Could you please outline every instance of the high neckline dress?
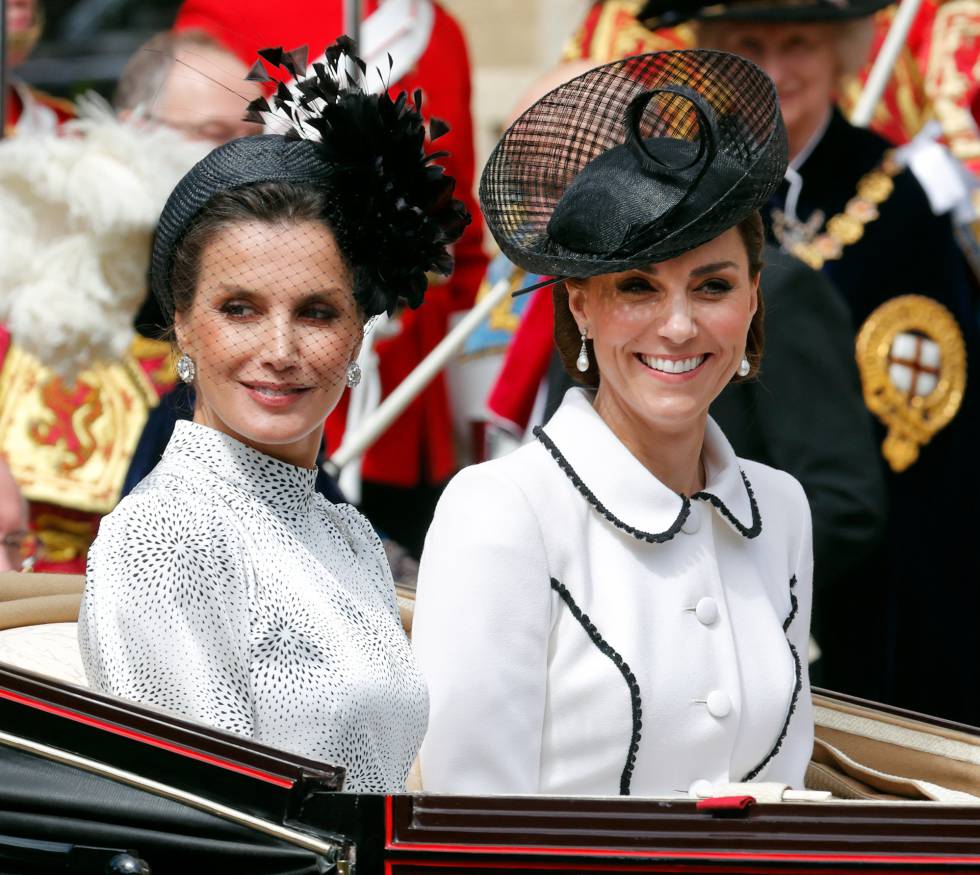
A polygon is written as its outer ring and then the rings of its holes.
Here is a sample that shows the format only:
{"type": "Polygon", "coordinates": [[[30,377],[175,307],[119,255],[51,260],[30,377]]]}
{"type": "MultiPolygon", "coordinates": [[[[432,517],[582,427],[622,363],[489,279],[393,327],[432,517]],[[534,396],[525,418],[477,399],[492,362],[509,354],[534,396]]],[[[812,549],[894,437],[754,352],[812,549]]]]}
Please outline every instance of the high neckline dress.
{"type": "Polygon", "coordinates": [[[161,463],[103,522],[90,552],[79,627],[79,640],[87,676],[93,688],[158,707],[304,756],[346,767],[346,789],[358,792],[401,791],[426,729],[428,702],[425,686],[400,623],[391,575],[380,540],[366,519],[350,505],[332,505],[314,490],[316,471],[287,465],[207,426],[180,420],[161,463]]]}

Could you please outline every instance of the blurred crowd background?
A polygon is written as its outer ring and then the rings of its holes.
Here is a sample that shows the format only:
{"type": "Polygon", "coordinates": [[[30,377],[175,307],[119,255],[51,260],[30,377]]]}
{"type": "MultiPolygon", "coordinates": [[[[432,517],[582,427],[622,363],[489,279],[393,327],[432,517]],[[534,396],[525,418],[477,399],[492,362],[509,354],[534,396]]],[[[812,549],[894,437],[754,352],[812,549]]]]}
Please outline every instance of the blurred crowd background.
{"type": "MultiPolygon", "coordinates": [[[[367,0],[288,0],[274,5],[245,0],[6,0],[6,119],[0,153],[0,463],[0,561],[8,568],[80,575],[99,520],[154,466],[177,419],[191,416],[192,391],[177,380],[159,309],[146,293],[145,276],[152,225],[171,186],[208,148],[261,129],[243,115],[264,86],[245,79],[262,47],[310,45],[311,59],[340,33],[352,6],[363,6],[360,33],[369,64],[385,67],[392,52],[392,87],[423,90],[427,112],[450,123],[447,165],[475,218],[457,249],[455,275],[429,292],[424,308],[397,314],[374,329],[360,357],[366,378],[327,422],[320,489],[333,499],[356,502],[385,538],[397,581],[410,590],[432,510],[445,483],[459,468],[517,446],[569,385],[553,355],[550,292],[500,301],[396,420],[339,471],[329,460],[483,296],[534,282],[499,256],[484,230],[475,195],[479,172],[503,128],[537,96],[591,66],[640,52],[690,46],[697,36],[688,23],[659,27],[638,19],[642,0],[367,0]]],[[[973,537],[979,468],[973,374],[980,261],[978,226],[980,6],[975,0],[923,0],[871,119],[872,139],[846,124],[897,11],[894,6],[877,10],[842,70],[828,77],[838,109],[796,154],[794,174],[814,180],[801,199],[799,182],[765,220],[772,239],[764,280],[770,348],[757,387],[735,389],[720,399],[716,415],[739,452],[791,471],[804,485],[813,508],[817,559],[812,671],[818,684],[963,720],[980,722],[980,569],[973,537]],[[909,324],[881,303],[909,293],[940,301],[953,327],[927,307],[909,324]],[[883,360],[855,361],[855,336],[869,326],[889,337],[883,360]],[[881,413],[867,387],[882,374],[907,409],[881,413]],[[786,235],[785,216],[799,209],[799,219],[786,235]]]]}

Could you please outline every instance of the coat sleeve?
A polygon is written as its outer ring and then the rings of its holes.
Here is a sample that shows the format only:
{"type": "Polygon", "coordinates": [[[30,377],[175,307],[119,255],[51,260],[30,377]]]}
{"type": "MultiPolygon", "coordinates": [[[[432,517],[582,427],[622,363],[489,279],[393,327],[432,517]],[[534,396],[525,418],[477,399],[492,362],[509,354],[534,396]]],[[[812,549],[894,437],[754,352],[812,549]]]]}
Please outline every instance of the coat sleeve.
{"type": "Polygon", "coordinates": [[[100,532],[89,553],[85,588],[79,622],[79,641],[89,685],[104,692],[168,710],[189,719],[247,736],[253,733],[249,670],[249,609],[247,570],[241,535],[230,513],[203,501],[157,489],[130,495],[101,523],[100,532]]]}
{"type": "Polygon", "coordinates": [[[469,794],[538,792],[552,603],[547,561],[537,518],[517,484],[493,471],[496,461],[465,470],[453,479],[440,501],[426,541],[419,574],[418,598],[413,627],[413,644],[430,692],[429,728],[421,752],[422,785],[428,792],[469,794]]]}
{"type": "Polygon", "coordinates": [[[859,566],[880,542],[884,534],[887,502],[881,460],[873,434],[872,421],[863,400],[853,347],[854,329],[844,300],[824,276],[792,258],[766,250],[771,262],[766,268],[766,346],[763,371],[753,393],[754,414],[772,466],[789,472],[802,484],[812,510],[814,550],[818,585],[840,579],[859,566]]]}

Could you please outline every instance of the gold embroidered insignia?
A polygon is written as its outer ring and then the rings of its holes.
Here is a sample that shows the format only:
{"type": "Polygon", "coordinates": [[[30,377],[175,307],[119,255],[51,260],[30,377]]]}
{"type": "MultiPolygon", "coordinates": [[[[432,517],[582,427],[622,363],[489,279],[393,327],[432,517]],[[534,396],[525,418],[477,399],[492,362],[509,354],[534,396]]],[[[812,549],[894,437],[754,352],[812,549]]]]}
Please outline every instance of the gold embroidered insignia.
{"type": "Polygon", "coordinates": [[[921,448],[954,418],[961,405],[966,385],[966,352],[963,337],[955,318],[943,305],[930,298],[917,295],[906,295],[891,299],[877,308],[866,320],[857,337],[856,352],[866,405],[888,429],[881,451],[894,472],[903,472],[917,460],[921,448]]]}
{"type": "Polygon", "coordinates": [[[68,385],[33,357],[14,345],[8,350],[0,368],[0,453],[6,457],[26,499],[102,515],[115,507],[134,450],[150,410],[157,405],[159,395],[173,384],[171,349],[167,343],[137,338],[130,353],[120,361],[96,364],[78,374],[73,385],[68,385]]]}

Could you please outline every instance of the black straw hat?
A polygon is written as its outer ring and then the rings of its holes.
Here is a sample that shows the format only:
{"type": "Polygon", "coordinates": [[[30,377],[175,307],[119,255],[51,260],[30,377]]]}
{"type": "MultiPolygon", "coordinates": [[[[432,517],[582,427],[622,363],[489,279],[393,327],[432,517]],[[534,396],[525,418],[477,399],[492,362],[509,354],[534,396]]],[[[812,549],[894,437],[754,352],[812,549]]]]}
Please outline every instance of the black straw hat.
{"type": "Polygon", "coordinates": [[[806,23],[846,21],[866,17],[891,4],[894,0],[732,0],[720,3],[705,3],[694,0],[648,0],[635,17],[650,30],[675,26],[690,20],[711,21],[793,22],[806,23]]]}
{"type": "Polygon", "coordinates": [[[481,178],[480,201],[489,227],[505,256],[530,272],[559,277],[580,277],[620,271],[670,259],[713,239],[764,205],[783,179],[787,161],[786,137],[772,81],[753,63],[734,55],[715,51],[691,50],[637,55],[591,70],[550,92],[519,117],[503,135],[490,157],[481,178]]]}

